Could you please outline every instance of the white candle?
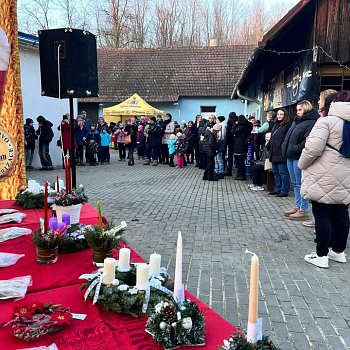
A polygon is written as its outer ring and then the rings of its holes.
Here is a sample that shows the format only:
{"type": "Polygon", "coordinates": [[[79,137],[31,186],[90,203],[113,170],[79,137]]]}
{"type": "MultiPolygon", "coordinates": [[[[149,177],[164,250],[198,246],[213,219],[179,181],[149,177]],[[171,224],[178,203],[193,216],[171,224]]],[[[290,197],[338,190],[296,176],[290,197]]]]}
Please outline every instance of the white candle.
{"type": "Polygon", "coordinates": [[[149,270],[150,276],[157,275],[159,275],[160,271],[161,263],[161,255],[159,254],[154,253],[150,255],[149,266],[149,270]]]}
{"type": "Polygon", "coordinates": [[[182,236],[180,230],[178,233],[177,245],[176,258],[175,277],[174,282],[174,296],[177,302],[183,303],[181,302],[185,301],[183,300],[184,296],[182,280],[182,236]]]}
{"type": "Polygon", "coordinates": [[[251,261],[250,283],[249,300],[248,322],[247,333],[247,339],[250,343],[255,344],[257,343],[257,331],[258,309],[259,283],[259,259],[256,254],[253,254],[251,261]]]}
{"type": "Polygon", "coordinates": [[[28,188],[31,192],[35,187],[36,181],[34,180],[28,180],[28,188]]]}
{"type": "MultiPolygon", "coordinates": [[[[60,190],[64,189],[64,183],[63,179],[58,178],[60,179],[58,179],[59,183],[59,190],[62,191],[60,190]]],[[[55,182],[55,190],[57,193],[57,182],[55,182]]]]}
{"type": "Polygon", "coordinates": [[[149,282],[149,266],[146,264],[138,264],[136,270],[136,288],[138,288],[140,290],[146,290],[148,286],[149,282]]]}
{"type": "Polygon", "coordinates": [[[109,257],[104,259],[103,274],[103,283],[106,284],[112,284],[112,283],[115,278],[115,272],[116,260],[113,258],[109,258],[109,257]]]}
{"type": "Polygon", "coordinates": [[[119,257],[117,270],[121,272],[125,272],[130,270],[130,249],[128,248],[121,248],[119,251],[119,257]]]}

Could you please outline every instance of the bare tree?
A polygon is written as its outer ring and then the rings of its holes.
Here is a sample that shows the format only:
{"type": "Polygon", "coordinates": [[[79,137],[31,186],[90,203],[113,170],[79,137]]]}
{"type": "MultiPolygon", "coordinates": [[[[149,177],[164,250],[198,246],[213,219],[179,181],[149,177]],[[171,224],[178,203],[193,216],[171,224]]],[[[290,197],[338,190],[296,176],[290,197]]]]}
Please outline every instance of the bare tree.
{"type": "Polygon", "coordinates": [[[32,0],[23,2],[21,15],[20,19],[22,19],[25,30],[33,35],[37,35],[37,31],[41,29],[49,29],[51,23],[49,14],[52,7],[52,0],[32,0]]]}

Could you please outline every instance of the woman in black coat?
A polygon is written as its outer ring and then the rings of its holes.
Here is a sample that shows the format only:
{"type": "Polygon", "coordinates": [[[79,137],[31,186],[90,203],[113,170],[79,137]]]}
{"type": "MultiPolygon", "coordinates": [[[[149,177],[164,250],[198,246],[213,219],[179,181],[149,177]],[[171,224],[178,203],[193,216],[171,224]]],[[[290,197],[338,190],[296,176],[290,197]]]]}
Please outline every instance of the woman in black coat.
{"type": "Polygon", "coordinates": [[[128,155],[128,164],[129,166],[133,166],[134,164],[134,153],[135,149],[137,146],[137,136],[138,128],[136,124],[136,118],[132,117],[131,120],[130,124],[125,127],[125,131],[126,131],[128,136],[129,134],[131,138],[131,142],[127,145],[128,150],[129,148],[128,155]]]}
{"type": "Polygon", "coordinates": [[[272,165],[272,169],[274,176],[274,180],[275,184],[274,191],[269,193],[269,195],[276,195],[276,197],[284,197],[288,196],[290,185],[289,178],[289,174],[287,164],[287,159],[283,155],[281,146],[291,125],[287,114],[287,110],[283,108],[279,108],[277,112],[277,117],[273,128],[271,134],[271,138],[269,143],[270,159],[272,165]]]}
{"type": "Polygon", "coordinates": [[[248,140],[250,136],[253,126],[245,117],[244,115],[239,115],[237,120],[232,127],[231,133],[233,134],[233,152],[237,168],[237,175],[234,180],[242,180],[242,181],[246,180],[246,167],[245,162],[248,150],[248,140]]]}
{"type": "Polygon", "coordinates": [[[309,199],[303,199],[300,193],[301,183],[301,170],[298,166],[298,161],[305,146],[306,140],[319,116],[317,110],[313,107],[309,101],[304,100],[297,104],[297,116],[288,131],[282,146],[282,155],[287,158],[287,165],[291,181],[294,185],[295,207],[290,210],[285,211],[284,215],[292,220],[306,220],[308,216],[309,199]]]}

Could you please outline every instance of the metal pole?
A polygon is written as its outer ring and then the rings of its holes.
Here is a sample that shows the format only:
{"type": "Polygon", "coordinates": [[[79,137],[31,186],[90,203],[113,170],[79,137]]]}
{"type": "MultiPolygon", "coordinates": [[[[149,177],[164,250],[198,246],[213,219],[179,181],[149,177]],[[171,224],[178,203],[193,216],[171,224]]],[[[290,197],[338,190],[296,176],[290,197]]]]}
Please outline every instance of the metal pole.
{"type": "Polygon", "coordinates": [[[75,124],[74,115],[73,100],[73,96],[69,94],[70,117],[71,139],[71,150],[70,157],[71,161],[72,181],[72,189],[76,189],[76,170],[75,143],[74,132],[75,124]]]}

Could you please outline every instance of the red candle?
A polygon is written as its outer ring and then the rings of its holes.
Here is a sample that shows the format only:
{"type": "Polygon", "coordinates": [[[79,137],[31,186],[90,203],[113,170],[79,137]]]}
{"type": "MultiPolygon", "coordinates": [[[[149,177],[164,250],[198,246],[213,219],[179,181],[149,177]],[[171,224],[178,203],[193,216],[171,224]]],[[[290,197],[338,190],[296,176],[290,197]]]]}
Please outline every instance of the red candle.
{"type": "Polygon", "coordinates": [[[44,200],[44,233],[47,234],[48,230],[48,183],[49,182],[45,181],[45,185],[44,200]]]}
{"type": "Polygon", "coordinates": [[[61,191],[60,190],[59,183],[59,177],[58,175],[56,179],[57,185],[57,192],[61,191]]]}
{"type": "Polygon", "coordinates": [[[68,192],[68,168],[67,159],[68,158],[64,157],[65,174],[66,190],[67,194],[68,192]]]}
{"type": "Polygon", "coordinates": [[[67,160],[67,167],[68,181],[69,189],[68,193],[71,193],[72,189],[71,176],[71,162],[69,157],[67,160]]]}

